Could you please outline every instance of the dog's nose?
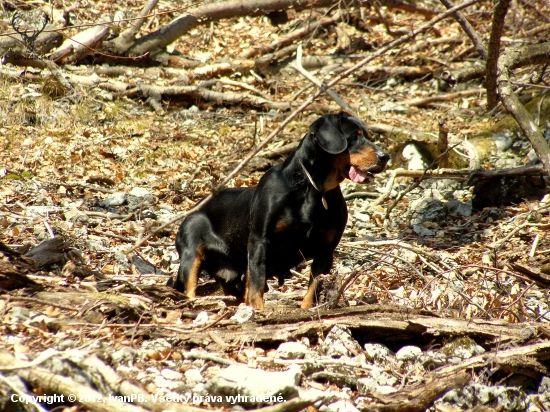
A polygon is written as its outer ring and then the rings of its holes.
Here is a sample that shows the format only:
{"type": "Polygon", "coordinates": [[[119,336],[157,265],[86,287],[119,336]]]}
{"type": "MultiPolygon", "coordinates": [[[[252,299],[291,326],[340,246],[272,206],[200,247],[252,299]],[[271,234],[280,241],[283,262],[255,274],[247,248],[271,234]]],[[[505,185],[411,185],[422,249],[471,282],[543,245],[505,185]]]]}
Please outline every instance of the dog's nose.
{"type": "Polygon", "coordinates": [[[377,152],[377,156],[380,163],[387,163],[390,157],[387,153],[383,152],[377,152]]]}

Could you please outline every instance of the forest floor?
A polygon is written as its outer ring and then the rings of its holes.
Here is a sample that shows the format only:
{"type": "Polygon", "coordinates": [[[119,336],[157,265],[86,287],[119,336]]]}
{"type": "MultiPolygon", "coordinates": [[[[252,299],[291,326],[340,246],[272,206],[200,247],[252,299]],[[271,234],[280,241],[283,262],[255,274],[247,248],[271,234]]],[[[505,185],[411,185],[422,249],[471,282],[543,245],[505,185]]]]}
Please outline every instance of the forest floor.
{"type": "MultiPolygon", "coordinates": [[[[441,203],[453,200],[471,206],[473,188],[467,178],[439,180],[426,178],[411,191],[412,177],[391,178],[393,169],[408,166],[401,149],[412,140],[435,146],[443,118],[452,145],[497,129],[508,116],[502,106],[487,114],[484,91],[480,79],[450,89],[437,78],[443,70],[462,68],[473,62],[471,45],[456,22],[447,19],[432,31],[378,58],[369,73],[344,80],[333,89],[368,123],[396,127],[397,133],[374,132],[370,138],[393,155],[388,169],[366,187],[346,181],[342,185],[351,218],[336,253],[335,273],[342,277],[356,274],[341,307],[331,314],[323,308],[304,316],[298,305],[307,288],[310,266],[306,263],[282,286],[270,281],[266,311],[256,314],[253,328],[229,319],[236,311],[231,299],[212,295],[209,281],[200,287],[203,297],[190,301],[164,285],[180,264],[174,244],[178,223],[161,230],[131,254],[125,254],[143,235],[188,209],[205,196],[263,139],[286,117],[284,111],[182,98],[162,99],[163,111],[156,110],[145,100],[75,83],[72,93],[60,92],[52,78],[43,76],[39,70],[1,66],[0,79],[0,241],[21,255],[10,256],[29,283],[9,291],[0,289],[0,350],[29,362],[52,348],[92,353],[113,366],[122,378],[141,385],[148,394],[202,393],[198,407],[215,407],[196,386],[210,381],[224,361],[256,367],[276,358],[277,348],[286,340],[296,340],[320,355],[333,323],[348,326],[360,348],[348,353],[348,368],[315,378],[306,370],[300,387],[325,393],[324,403],[346,399],[362,411],[383,400],[356,382],[369,373],[353,371],[351,359],[364,353],[363,345],[380,342],[395,352],[407,345],[419,346],[423,352],[443,347],[463,335],[490,352],[504,342],[516,348],[545,343],[550,335],[548,288],[550,281],[550,199],[539,191],[505,206],[493,205],[460,213],[447,207],[443,218],[414,222],[417,203],[431,196],[441,203]],[[45,264],[32,269],[32,248],[53,238],[63,240],[46,251],[45,264]],[[402,103],[463,90],[474,92],[422,106],[402,103]],[[421,74],[399,75],[397,68],[414,68],[421,74]],[[483,329],[468,330],[469,321],[483,322],[483,329]],[[137,351],[130,361],[121,359],[127,348],[137,351]],[[354,374],[355,383],[337,379],[347,373],[354,374]],[[188,370],[201,370],[195,382],[188,370]],[[407,328],[396,323],[413,319],[407,328]],[[531,333],[521,335],[515,325],[531,333]],[[425,323],[421,331],[410,326],[425,323]],[[386,200],[372,204],[385,193],[386,200]]],[[[267,16],[227,19],[197,28],[171,46],[183,56],[206,64],[237,58],[245,49],[274,40],[324,10],[289,12],[290,21],[275,27],[267,16]]],[[[335,71],[360,59],[366,51],[343,55],[341,50],[346,38],[361,38],[374,50],[425,19],[408,11],[382,9],[385,19],[369,21],[365,32],[348,23],[324,29],[304,41],[304,56],[327,56],[331,61],[312,71],[320,79],[330,79],[335,71]]],[[[240,83],[213,82],[214,90],[242,92],[242,83],[276,102],[299,102],[312,93],[311,83],[282,62],[261,73],[234,72],[224,78],[240,83]]],[[[331,98],[322,94],[316,107],[303,112],[270,142],[255,160],[228,185],[234,187],[255,185],[267,167],[283,160],[287,153],[275,157],[272,152],[301,139],[312,122],[327,111],[340,110],[331,98]]],[[[486,171],[528,164],[530,146],[513,126],[509,130],[515,154],[493,151],[481,164],[486,171]]],[[[382,369],[400,379],[388,385],[400,390],[426,382],[433,368],[419,361],[392,367],[387,359],[382,369]]],[[[516,6],[509,17],[503,44],[523,41],[539,20],[532,8],[516,6]]],[[[130,84],[178,85],[178,77],[168,77],[162,68],[129,66],[115,79],[130,84]]],[[[94,1],[77,11],[73,24],[92,22],[105,13],[116,13],[114,2],[94,1]]],[[[523,87],[522,102],[538,101],[540,126],[548,129],[550,117],[545,117],[545,89],[523,87]]],[[[57,375],[77,376],[77,369],[92,375],[81,359],[55,367],[46,359],[38,363],[57,375]]],[[[489,2],[481,2],[468,14],[485,36],[488,30],[482,19],[490,10],[489,2]]],[[[529,372],[533,385],[546,375],[547,347],[529,372]]],[[[90,77],[97,66],[91,58],[78,65],[66,65],[65,72],[90,77]]],[[[174,18],[169,14],[156,16],[147,28],[152,31],[174,18]]],[[[505,368],[492,378],[501,384],[518,370],[505,368]]],[[[71,407],[66,401],[57,410],[95,410],[85,402],[71,407]]],[[[531,67],[516,72],[518,82],[530,83],[531,67]]],[[[128,1],[126,14],[140,10],[143,5],[128,1]]],[[[469,160],[455,154],[458,169],[466,168],[469,160]]],[[[161,1],[156,11],[167,11],[174,5],[161,1]]],[[[92,377],[81,381],[102,391],[92,377]]],[[[533,2],[538,10],[550,12],[542,2],[533,2]]],[[[524,411],[536,401],[526,400],[523,386],[524,411]]],[[[15,383],[4,386],[0,379],[0,396],[15,383]]],[[[33,394],[48,393],[35,383],[33,394]]],[[[280,370],[284,362],[264,369],[280,370]]],[[[537,34],[542,42],[549,30],[537,34]]],[[[476,383],[488,382],[477,375],[476,383]]]]}

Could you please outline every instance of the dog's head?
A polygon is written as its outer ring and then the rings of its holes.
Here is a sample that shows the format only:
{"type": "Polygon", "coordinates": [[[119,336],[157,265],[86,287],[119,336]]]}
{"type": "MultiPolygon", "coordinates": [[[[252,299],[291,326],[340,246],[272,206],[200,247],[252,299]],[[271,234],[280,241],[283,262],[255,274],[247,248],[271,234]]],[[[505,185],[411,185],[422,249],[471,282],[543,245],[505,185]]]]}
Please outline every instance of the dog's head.
{"type": "Polygon", "coordinates": [[[334,156],[331,162],[334,169],[335,176],[327,181],[325,185],[325,190],[329,190],[337,185],[346,178],[356,183],[369,183],[374,179],[374,175],[383,171],[389,159],[389,155],[369,140],[365,123],[343,111],[339,113],[324,115],[314,122],[310,128],[310,135],[321,149],[334,156]]]}

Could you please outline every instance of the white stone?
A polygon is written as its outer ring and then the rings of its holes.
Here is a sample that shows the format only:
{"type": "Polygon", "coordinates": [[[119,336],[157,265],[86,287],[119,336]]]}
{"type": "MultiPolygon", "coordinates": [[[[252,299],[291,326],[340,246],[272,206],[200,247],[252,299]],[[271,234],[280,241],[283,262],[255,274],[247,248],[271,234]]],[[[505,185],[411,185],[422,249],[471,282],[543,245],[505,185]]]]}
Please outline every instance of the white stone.
{"type": "Polygon", "coordinates": [[[165,369],[161,370],[161,375],[165,378],[171,380],[182,380],[183,376],[180,372],[175,371],[171,369],[165,369]]]}
{"type": "Polygon", "coordinates": [[[241,402],[236,402],[247,407],[252,407],[270,403],[269,401],[265,402],[256,402],[257,398],[263,399],[280,395],[285,399],[290,399],[298,396],[298,387],[301,377],[301,369],[296,367],[291,367],[289,370],[281,372],[270,372],[259,369],[253,369],[246,366],[245,365],[232,365],[222,371],[208,382],[205,388],[211,395],[228,397],[240,395],[241,402]],[[253,403],[251,397],[255,397],[253,403]]]}
{"type": "Polygon", "coordinates": [[[285,342],[280,345],[276,351],[275,356],[276,358],[285,359],[303,359],[308,351],[308,348],[303,344],[299,342],[285,342]]]}
{"type": "Polygon", "coordinates": [[[417,359],[422,353],[422,351],[419,347],[413,346],[404,346],[395,355],[398,361],[409,361],[417,359]]]}

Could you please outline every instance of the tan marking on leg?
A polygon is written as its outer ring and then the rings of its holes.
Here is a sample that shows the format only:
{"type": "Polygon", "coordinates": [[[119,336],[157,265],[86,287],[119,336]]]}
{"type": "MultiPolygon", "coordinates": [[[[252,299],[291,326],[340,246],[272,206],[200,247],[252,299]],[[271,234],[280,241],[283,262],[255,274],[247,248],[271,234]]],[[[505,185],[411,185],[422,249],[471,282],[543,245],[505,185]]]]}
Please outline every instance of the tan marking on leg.
{"type": "Polygon", "coordinates": [[[194,261],[190,271],[188,275],[185,289],[186,291],[186,296],[193,299],[196,295],[196,290],[198,282],[198,278],[200,273],[202,263],[204,260],[204,245],[200,245],[197,249],[197,253],[194,261]]]}
{"type": "Polygon", "coordinates": [[[245,287],[245,304],[257,310],[264,310],[264,299],[263,297],[264,293],[263,289],[261,290],[257,290],[251,285],[250,280],[250,275],[248,270],[246,274],[245,287]]]}
{"type": "Polygon", "coordinates": [[[315,294],[318,282],[318,278],[313,278],[315,279],[312,279],[301,305],[301,308],[308,309],[313,307],[315,302],[315,294]]]}

